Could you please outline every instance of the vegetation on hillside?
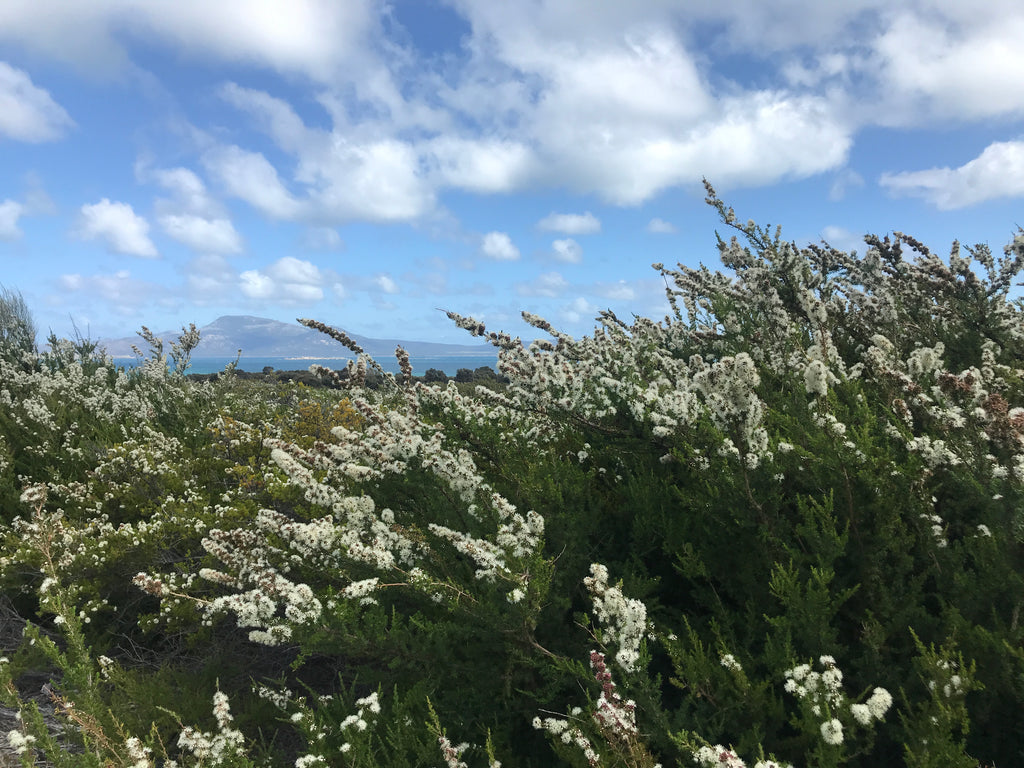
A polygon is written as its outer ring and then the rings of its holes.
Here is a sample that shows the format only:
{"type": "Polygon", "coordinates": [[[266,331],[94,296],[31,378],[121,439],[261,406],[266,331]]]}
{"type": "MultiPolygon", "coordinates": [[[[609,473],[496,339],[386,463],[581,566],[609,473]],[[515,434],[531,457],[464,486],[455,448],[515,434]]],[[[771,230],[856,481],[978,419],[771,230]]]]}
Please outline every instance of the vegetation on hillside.
{"type": "MultiPolygon", "coordinates": [[[[799,248],[768,228],[740,222],[708,186],[709,202],[738,236],[718,241],[725,273],[659,264],[673,312],[662,320],[601,315],[593,336],[571,339],[537,316],[523,317],[551,339],[528,344],[453,313],[453,322],[498,347],[500,382],[414,381],[400,349],[401,375],[384,374],[362,355],[343,375],[318,371],[342,390],[240,380],[229,370],[215,381],[186,378],[190,330],[168,352],[151,337],[146,365],[127,373],[80,339],[39,352],[19,340],[0,349],[0,563],[6,627],[25,627],[0,660],[0,697],[22,715],[6,741],[24,766],[41,759],[58,766],[630,766],[902,766],[943,768],[1024,765],[1024,469],[1024,305],[1011,294],[1024,264],[1024,231],[997,257],[984,246],[954,247],[943,259],[906,234],[870,238],[861,258],[824,245],[799,248]],[[48,674],[49,705],[34,699],[41,669],[48,674]],[[43,718],[48,706],[65,728],[43,718]]],[[[304,320],[346,343],[341,332],[304,320]]],[[[12,318],[31,319],[12,301],[12,318]]]]}

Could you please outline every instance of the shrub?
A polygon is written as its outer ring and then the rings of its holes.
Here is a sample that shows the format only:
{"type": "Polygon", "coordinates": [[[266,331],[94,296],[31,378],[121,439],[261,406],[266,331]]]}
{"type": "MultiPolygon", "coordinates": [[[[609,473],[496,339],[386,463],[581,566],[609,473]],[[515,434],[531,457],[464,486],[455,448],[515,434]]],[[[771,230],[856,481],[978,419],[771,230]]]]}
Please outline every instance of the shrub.
{"type": "MultiPolygon", "coordinates": [[[[20,607],[34,623],[64,634],[60,646],[29,630],[56,669],[69,733],[93,762],[140,765],[157,756],[192,765],[417,765],[426,763],[527,765],[882,766],[1012,765],[1024,762],[1024,743],[1014,715],[1024,709],[1024,628],[1019,620],[1024,583],[1024,317],[1010,290],[1024,263],[1024,233],[997,259],[986,248],[954,249],[945,261],[905,234],[873,239],[863,259],[822,245],[802,249],[752,222],[742,225],[709,188],[709,202],[740,236],[718,242],[728,274],[653,265],[668,282],[672,316],[628,323],[605,311],[593,335],[576,340],[529,313],[523,317],[552,340],[528,344],[452,313],[453,322],[496,346],[504,387],[469,386],[470,369],[443,385],[384,373],[363,355],[343,373],[316,371],[345,393],[222,379],[199,388],[165,371],[151,387],[49,372],[31,385],[138,397],[142,415],[125,434],[100,434],[94,454],[77,454],[53,436],[28,385],[15,390],[9,440],[33,449],[38,462],[6,480],[21,514],[11,522],[2,561],[6,579],[34,597],[20,607]],[[176,717],[138,695],[174,680],[176,717]],[[175,403],[197,395],[206,406],[189,420],[175,403]]],[[[61,751],[25,703],[24,727],[11,745],[55,757],[61,751]]],[[[346,344],[344,333],[305,320],[346,344]]]]}

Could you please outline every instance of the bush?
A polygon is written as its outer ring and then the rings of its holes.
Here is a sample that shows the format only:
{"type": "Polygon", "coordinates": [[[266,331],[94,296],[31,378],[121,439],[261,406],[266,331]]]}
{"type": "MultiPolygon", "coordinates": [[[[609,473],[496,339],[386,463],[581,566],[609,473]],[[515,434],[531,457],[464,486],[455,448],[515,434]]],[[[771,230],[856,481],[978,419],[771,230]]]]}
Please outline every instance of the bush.
{"type": "Polygon", "coordinates": [[[20,362],[24,355],[33,355],[36,350],[36,329],[31,313],[20,292],[15,291],[0,285],[0,357],[10,362],[20,362]]]}
{"type": "Polygon", "coordinates": [[[424,382],[429,383],[445,383],[448,379],[447,375],[441,370],[433,368],[430,368],[425,371],[423,378],[424,382]]]}
{"type": "Polygon", "coordinates": [[[523,317],[553,340],[529,345],[452,313],[453,321],[497,347],[502,388],[456,386],[478,377],[467,368],[443,387],[374,371],[374,388],[365,387],[366,360],[330,380],[341,392],[223,378],[200,387],[168,373],[153,386],[128,386],[118,377],[15,373],[6,462],[23,451],[36,458],[0,472],[21,514],[10,523],[2,561],[7,582],[29,596],[18,607],[36,625],[63,635],[60,647],[32,628],[26,646],[0,677],[42,649],[53,663],[77,755],[58,744],[25,703],[24,728],[10,743],[67,764],[141,764],[152,756],[192,765],[418,765],[426,763],[528,765],[976,766],[1024,764],[1024,741],[1014,715],[1024,709],[1024,625],[1019,621],[1024,583],[1024,328],[1021,303],[1008,297],[1024,261],[1024,233],[998,259],[981,246],[940,259],[906,235],[870,239],[861,260],[824,245],[801,249],[751,222],[742,226],[709,187],[709,201],[742,238],[718,241],[729,274],[654,265],[669,283],[672,317],[628,323],[605,311],[593,336],[573,339],[534,315],[523,317]],[[128,434],[98,430],[90,454],[34,427],[66,397],[32,399],[40,385],[49,393],[82,390],[82,404],[137,396],[128,434]],[[198,398],[204,408],[186,420],[175,403],[198,398]]]}

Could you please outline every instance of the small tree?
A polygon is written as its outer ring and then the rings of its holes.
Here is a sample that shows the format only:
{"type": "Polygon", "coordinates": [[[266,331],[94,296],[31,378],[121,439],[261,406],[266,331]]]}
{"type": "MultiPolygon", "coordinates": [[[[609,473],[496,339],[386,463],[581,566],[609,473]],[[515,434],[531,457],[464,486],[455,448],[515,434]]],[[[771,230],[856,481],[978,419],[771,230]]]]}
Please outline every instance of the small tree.
{"type": "Polygon", "coordinates": [[[480,366],[474,370],[474,381],[480,382],[487,381],[493,381],[497,379],[497,373],[489,366],[480,366]]]}
{"type": "Polygon", "coordinates": [[[31,313],[20,292],[0,285],[0,357],[12,361],[19,360],[24,353],[34,354],[37,350],[36,343],[36,327],[31,313]]]}
{"type": "Polygon", "coordinates": [[[459,368],[456,373],[455,381],[459,383],[471,383],[474,379],[474,374],[472,370],[467,368],[459,368]]]}
{"type": "Polygon", "coordinates": [[[424,377],[424,381],[428,383],[440,382],[442,383],[447,381],[447,375],[441,370],[434,368],[430,368],[425,371],[424,377]]]}

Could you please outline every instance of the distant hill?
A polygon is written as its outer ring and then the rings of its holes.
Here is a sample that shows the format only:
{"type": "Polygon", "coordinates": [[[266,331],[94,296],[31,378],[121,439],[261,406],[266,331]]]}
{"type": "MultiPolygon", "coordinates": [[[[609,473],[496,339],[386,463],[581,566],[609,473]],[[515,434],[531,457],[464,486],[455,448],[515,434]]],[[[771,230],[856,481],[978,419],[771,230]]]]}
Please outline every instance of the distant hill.
{"type": "MultiPolygon", "coordinates": [[[[337,341],[319,332],[296,323],[286,323],[266,318],[228,314],[200,328],[200,344],[193,353],[193,357],[234,357],[240,348],[246,357],[330,358],[349,357],[351,353],[337,341]]],[[[477,356],[492,352],[494,348],[486,344],[463,345],[410,340],[380,339],[360,335],[344,331],[372,357],[392,356],[397,345],[403,346],[411,356],[477,356]]],[[[117,339],[102,339],[100,343],[112,357],[129,357],[133,355],[131,347],[134,344],[144,351],[145,343],[137,336],[117,339]]],[[[155,333],[164,341],[166,350],[180,334],[180,330],[155,333]]]]}

